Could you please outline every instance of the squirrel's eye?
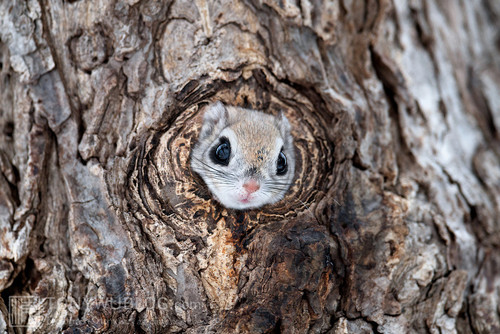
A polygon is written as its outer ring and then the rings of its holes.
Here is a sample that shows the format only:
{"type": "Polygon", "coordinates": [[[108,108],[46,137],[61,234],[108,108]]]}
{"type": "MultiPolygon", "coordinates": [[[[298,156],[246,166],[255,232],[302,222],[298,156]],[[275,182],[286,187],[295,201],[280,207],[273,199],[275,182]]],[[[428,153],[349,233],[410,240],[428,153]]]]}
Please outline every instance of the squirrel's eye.
{"type": "Polygon", "coordinates": [[[287,160],[285,154],[284,155],[283,151],[280,151],[277,162],[277,175],[282,175],[286,174],[287,170],[287,160]]]}
{"type": "Polygon", "coordinates": [[[223,136],[220,140],[219,144],[213,148],[210,154],[210,158],[214,163],[226,166],[228,165],[231,151],[230,143],[228,139],[224,137],[223,136]]]}

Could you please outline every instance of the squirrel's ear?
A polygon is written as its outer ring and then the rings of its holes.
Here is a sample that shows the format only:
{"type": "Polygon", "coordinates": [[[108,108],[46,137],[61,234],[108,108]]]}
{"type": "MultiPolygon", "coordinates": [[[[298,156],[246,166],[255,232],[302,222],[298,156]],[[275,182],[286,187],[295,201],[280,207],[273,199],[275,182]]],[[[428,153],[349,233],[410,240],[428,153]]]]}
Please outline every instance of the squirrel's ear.
{"type": "Polygon", "coordinates": [[[212,135],[216,131],[220,131],[226,127],[227,123],[228,113],[226,108],[222,102],[218,101],[214,103],[207,106],[204,115],[204,119],[202,128],[200,134],[200,139],[212,135]]]}
{"type": "Polygon", "coordinates": [[[282,111],[280,111],[277,117],[277,126],[283,139],[286,139],[290,134],[291,127],[289,122],[288,120],[282,111]]]}

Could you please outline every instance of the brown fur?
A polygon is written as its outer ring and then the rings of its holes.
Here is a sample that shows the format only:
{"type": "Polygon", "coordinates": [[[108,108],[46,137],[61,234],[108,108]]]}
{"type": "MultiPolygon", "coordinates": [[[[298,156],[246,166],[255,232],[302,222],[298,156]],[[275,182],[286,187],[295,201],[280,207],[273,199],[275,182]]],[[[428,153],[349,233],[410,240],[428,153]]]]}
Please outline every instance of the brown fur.
{"type": "Polygon", "coordinates": [[[274,142],[268,139],[279,137],[280,133],[275,124],[273,116],[263,117],[263,115],[250,110],[243,110],[239,108],[227,108],[230,116],[236,123],[231,126],[233,130],[238,138],[245,138],[245,140],[238,143],[249,165],[255,166],[258,169],[270,160],[274,158],[270,154],[274,147],[274,142]]]}

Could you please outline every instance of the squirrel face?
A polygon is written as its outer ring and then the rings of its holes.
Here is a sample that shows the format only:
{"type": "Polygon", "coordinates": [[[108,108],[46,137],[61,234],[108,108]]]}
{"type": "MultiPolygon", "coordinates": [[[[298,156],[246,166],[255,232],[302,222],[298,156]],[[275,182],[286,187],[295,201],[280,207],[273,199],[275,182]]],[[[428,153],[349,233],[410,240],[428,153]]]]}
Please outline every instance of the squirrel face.
{"type": "Polygon", "coordinates": [[[290,132],[290,124],[284,115],[274,116],[258,111],[229,106],[225,106],[219,101],[206,107],[202,128],[197,142],[193,149],[191,157],[191,165],[194,171],[200,175],[216,199],[226,207],[240,210],[256,208],[279,201],[290,187],[294,176],[295,160],[293,142],[290,132]]]}

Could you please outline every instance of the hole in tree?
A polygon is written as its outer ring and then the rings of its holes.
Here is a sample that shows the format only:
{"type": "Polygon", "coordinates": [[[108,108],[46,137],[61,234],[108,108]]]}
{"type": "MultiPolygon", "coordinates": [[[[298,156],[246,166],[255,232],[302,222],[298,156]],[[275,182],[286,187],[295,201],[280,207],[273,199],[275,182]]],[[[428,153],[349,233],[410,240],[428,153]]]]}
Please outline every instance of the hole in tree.
{"type": "Polygon", "coordinates": [[[14,129],[14,123],[11,121],[10,121],[5,124],[4,131],[5,136],[9,137],[7,138],[11,138],[13,137],[14,129]]]}

